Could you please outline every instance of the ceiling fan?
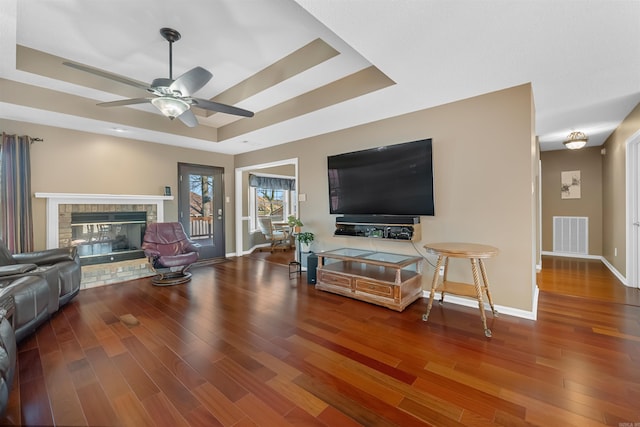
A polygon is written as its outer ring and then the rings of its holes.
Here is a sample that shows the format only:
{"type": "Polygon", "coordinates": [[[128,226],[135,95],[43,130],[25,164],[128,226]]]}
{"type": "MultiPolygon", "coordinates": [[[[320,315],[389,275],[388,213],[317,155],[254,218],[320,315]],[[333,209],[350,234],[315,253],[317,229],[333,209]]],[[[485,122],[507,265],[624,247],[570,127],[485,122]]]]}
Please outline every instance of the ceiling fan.
{"type": "Polygon", "coordinates": [[[170,28],[161,28],[160,33],[169,43],[169,78],[157,78],[148,86],[131,79],[97,69],[71,62],[63,62],[64,65],[86,72],[151,92],[156,97],[137,98],[101,103],[96,105],[106,107],[121,106],[148,103],[153,104],[161,113],[173,120],[176,117],[189,127],[197,126],[198,122],[191,108],[192,105],[206,110],[253,118],[254,112],[204,99],[190,96],[205,86],[212,77],[212,73],[201,67],[195,67],[174,80],[172,74],[172,44],[181,38],[180,32],[170,28]]]}

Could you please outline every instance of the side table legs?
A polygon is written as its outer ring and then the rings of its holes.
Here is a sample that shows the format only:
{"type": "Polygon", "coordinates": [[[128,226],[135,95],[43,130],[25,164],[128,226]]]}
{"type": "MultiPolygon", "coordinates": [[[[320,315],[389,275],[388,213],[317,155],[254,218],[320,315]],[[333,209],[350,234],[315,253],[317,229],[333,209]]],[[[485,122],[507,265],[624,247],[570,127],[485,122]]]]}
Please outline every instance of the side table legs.
{"type": "Polygon", "coordinates": [[[289,263],[289,279],[292,279],[297,273],[297,275],[301,275],[302,271],[302,267],[300,262],[296,261],[292,261],[290,262],[289,263]]]}
{"type": "MultiPolygon", "coordinates": [[[[494,317],[498,317],[498,313],[494,306],[489,289],[489,283],[484,263],[481,258],[474,258],[470,257],[471,266],[473,277],[473,285],[464,284],[464,286],[473,286],[480,313],[482,323],[484,331],[486,337],[491,337],[492,333],[488,326],[484,307],[483,294],[486,294],[487,299],[494,317]]],[[[427,322],[432,307],[436,292],[439,287],[441,294],[440,303],[444,301],[444,296],[447,290],[447,274],[449,257],[443,255],[439,255],[436,265],[431,287],[427,308],[422,317],[423,321],[427,322]],[[445,268],[442,286],[438,287],[440,268],[444,265],[445,268]]],[[[469,294],[465,293],[460,294],[471,297],[474,294],[469,294]]],[[[449,293],[456,293],[450,288],[449,293]]]]}
{"type": "Polygon", "coordinates": [[[484,308],[483,297],[483,285],[480,283],[476,258],[471,258],[472,271],[473,275],[475,291],[481,318],[484,329],[485,336],[489,337],[493,336],[491,330],[487,327],[486,316],[484,308]]]}
{"type": "Polygon", "coordinates": [[[426,310],[421,319],[426,322],[427,321],[432,307],[436,289],[438,284],[439,278],[439,271],[443,263],[443,258],[444,258],[441,254],[438,258],[435,268],[435,272],[433,277],[428,305],[426,310]]]}
{"type": "Polygon", "coordinates": [[[498,317],[498,313],[494,306],[489,288],[489,284],[484,263],[482,259],[479,259],[479,264],[482,277],[484,285],[484,289],[494,317],[498,317]]]}

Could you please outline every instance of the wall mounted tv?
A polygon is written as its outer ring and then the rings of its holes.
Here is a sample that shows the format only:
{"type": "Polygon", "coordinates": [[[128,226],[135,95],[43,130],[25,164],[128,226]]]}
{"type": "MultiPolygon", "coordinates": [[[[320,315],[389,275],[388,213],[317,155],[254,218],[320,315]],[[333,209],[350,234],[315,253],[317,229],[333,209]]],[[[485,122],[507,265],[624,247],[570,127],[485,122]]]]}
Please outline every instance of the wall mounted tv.
{"type": "Polygon", "coordinates": [[[416,141],[379,147],[365,150],[328,156],[328,173],[330,208],[330,214],[395,215],[434,215],[432,144],[431,138],[416,141]]]}

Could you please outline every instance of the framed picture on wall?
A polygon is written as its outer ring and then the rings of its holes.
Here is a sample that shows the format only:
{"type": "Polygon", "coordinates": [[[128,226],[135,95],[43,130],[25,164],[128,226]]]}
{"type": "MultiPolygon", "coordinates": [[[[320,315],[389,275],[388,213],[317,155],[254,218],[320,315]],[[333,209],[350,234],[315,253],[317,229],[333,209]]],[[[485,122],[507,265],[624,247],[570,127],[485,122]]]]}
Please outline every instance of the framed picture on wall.
{"type": "Polygon", "coordinates": [[[561,199],[581,199],[581,173],[578,169],[577,171],[565,171],[561,172],[561,199]]]}

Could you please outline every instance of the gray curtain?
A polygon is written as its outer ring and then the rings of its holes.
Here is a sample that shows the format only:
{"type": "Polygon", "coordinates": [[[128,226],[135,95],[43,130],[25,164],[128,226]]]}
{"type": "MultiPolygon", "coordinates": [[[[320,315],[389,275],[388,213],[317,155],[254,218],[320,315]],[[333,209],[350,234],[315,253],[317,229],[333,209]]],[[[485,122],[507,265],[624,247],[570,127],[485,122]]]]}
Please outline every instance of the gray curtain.
{"type": "Polygon", "coordinates": [[[293,179],[270,177],[261,176],[250,174],[249,177],[249,186],[258,188],[280,190],[284,190],[295,191],[295,180],[293,179]]]}
{"type": "Polygon", "coordinates": [[[33,227],[31,197],[31,181],[30,150],[31,138],[24,136],[8,135],[3,132],[0,147],[0,213],[1,225],[0,230],[1,238],[12,253],[33,252],[33,227]]]}

